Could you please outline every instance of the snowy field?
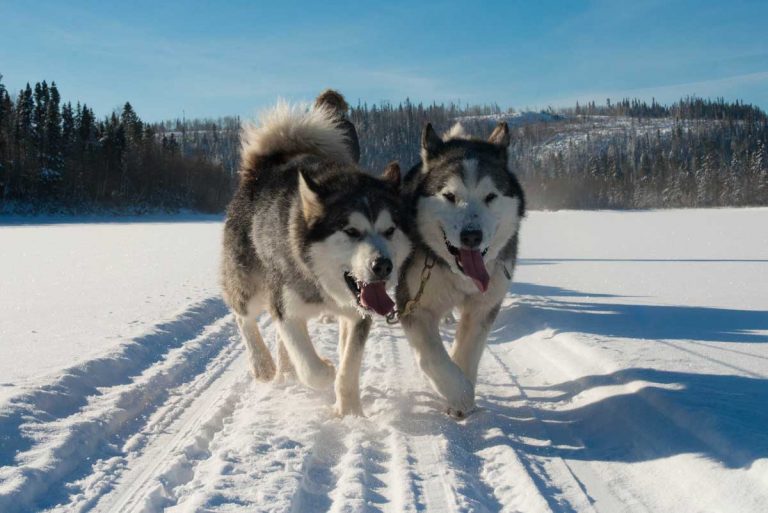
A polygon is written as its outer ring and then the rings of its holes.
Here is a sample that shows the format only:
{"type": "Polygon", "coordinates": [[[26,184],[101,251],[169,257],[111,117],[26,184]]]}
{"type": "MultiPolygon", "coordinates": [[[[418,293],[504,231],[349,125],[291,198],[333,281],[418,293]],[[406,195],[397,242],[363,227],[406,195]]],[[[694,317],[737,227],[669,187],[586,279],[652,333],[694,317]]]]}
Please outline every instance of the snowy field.
{"type": "MultiPolygon", "coordinates": [[[[220,220],[195,217],[45,224],[0,223],[0,511],[115,512],[129,511],[456,512],[768,512],[768,208],[652,212],[533,212],[523,225],[521,262],[481,363],[477,412],[461,423],[449,419],[417,369],[401,330],[378,322],[367,345],[362,383],[366,418],[335,419],[331,416],[332,391],[315,393],[295,384],[256,385],[247,372],[244,349],[216,287],[220,220]]],[[[317,323],[311,328],[321,352],[335,360],[336,325],[317,323]]],[[[271,342],[272,329],[267,318],[261,322],[271,342]]],[[[443,327],[448,340],[454,326],[443,327]]]]}

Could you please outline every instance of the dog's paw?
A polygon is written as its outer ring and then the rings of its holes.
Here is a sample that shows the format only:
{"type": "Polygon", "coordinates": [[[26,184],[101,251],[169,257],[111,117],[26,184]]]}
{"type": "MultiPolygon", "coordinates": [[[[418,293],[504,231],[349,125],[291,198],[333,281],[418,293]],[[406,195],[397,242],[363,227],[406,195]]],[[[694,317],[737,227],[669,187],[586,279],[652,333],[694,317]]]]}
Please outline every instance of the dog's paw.
{"type": "Polygon", "coordinates": [[[278,358],[277,367],[275,376],[274,381],[277,383],[287,383],[291,382],[296,381],[298,377],[295,367],[288,361],[287,363],[278,358]]]}
{"type": "Polygon", "coordinates": [[[328,359],[322,359],[320,363],[310,370],[302,379],[305,385],[317,390],[323,390],[329,387],[335,380],[335,367],[328,359]]]}
{"type": "Polygon", "coordinates": [[[295,371],[290,371],[282,370],[278,367],[277,371],[273,380],[274,384],[280,385],[289,384],[297,381],[297,376],[295,371]]]}
{"type": "Polygon", "coordinates": [[[255,358],[251,359],[251,366],[254,377],[257,381],[266,382],[270,381],[276,376],[276,368],[273,359],[267,355],[266,357],[260,358],[255,358]]]}
{"type": "Polygon", "coordinates": [[[334,415],[339,418],[347,416],[365,417],[360,403],[341,401],[337,401],[333,408],[334,415]]]}
{"type": "Polygon", "coordinates": [[[474,385],[464,375],[457,366],[452,372],[447,372],[438,383],[437,379],[434,382],[436,390],[444,397],[450,409],[457,412],[470,412],[474,407],[474,385]]]}
{"type": "Polygon", "coordinates": [[[460,397],[448,401],[448,414],[456,418],[464,418],[468,415],[475,409],[474,396],[474,392],[470,391],[461,395],[460,397]]]}
{"type": "Polygon", "coordinates": [[[474,407],[469,410],[458,410],[451,407],[448,407],[446,411],[447,415],[456,420],[463,420],[473,413],[474,407]]]}

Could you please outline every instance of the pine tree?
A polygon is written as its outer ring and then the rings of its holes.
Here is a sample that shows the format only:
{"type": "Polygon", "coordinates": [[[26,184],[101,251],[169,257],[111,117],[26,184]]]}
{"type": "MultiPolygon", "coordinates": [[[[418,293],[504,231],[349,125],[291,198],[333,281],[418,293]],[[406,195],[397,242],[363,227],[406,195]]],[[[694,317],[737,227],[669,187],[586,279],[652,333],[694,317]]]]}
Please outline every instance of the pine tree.
{"type": "Polygon", "coordinates": [[[10,160],[9,139],[11,135],[10,122],[13,114],[10,99],[6,89],[2,81],[2,74],[0,74],[0,199],[5,199],[8,193],[10,176],[10,166],[6,163],[10,160]]]}
{"type": "Polygon", "coordinates": [[[40,168],[43,168],[46,164],[46,116],[50,95],[47,82],[35,83],[34,94],[33,127],[34,131],[34,143],[38,161],[40,168]]]}
{"type": "Polygon", "coordinates": [[[61,151],[66,158],[70,156],[75,142],[75,121],[74,112],[70,101],[63,105],[61,112],[61,151]]]}
{"type": "Polygon", "coordinates": [[[22,196],[30,193],[31,185],[32,164],[34,143],[33,136],[33,119],[34,103],[32,90],[28,82],[25,88],[19,94],[16,107],[16,120],[14,128],[15,153],[13,174],[10,180],[17,194],[22,196]]]}
{"type": "Polygon", "coordinates": [[[56,86],[55,82],[52,82],[49,93],[49,99],[47,105],[45,117],[45,133],[47,141],[46,147],[47,151],[47,165],[50,170],[61,171],[63,163],[61,144],[61,126],[60,103],[60,95],[56,86]]]}
{"type": "Polygon", "coordinates": [[[768,205],[768,157],[766,154],[766,147],[761,141],[752,157],[750,168],[750,174],[753,180],[754,188],[752,203],[760,205],[768,205]]]}
{"type": "Polygon", "coordinates": [[[143,125],[129,102],[126,102],[121,115],[121,122],[124,127],[128,143],[132,145],[137,146],[141,144],[143,132],[143,125]]]}
{"type": "Polygon", "coordinates": [[[745,175],[742,161],[737,152],[734,152],[728,167],[725,171],[726,173],[721,191],[720,204],[725,206],[732,205],[738,205],[742,204],[744,192],[742,188],[742,179],[745,175]]]}

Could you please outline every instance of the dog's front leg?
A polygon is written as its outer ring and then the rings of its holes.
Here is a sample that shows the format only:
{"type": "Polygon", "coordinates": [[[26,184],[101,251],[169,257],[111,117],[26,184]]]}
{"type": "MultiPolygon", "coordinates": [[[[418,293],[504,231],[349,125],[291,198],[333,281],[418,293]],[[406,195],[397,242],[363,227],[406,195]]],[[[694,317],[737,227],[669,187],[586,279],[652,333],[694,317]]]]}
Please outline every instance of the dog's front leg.
{"type": "Polygon", "coordinates": [[[345,339],[340,341],[340,362],[335,384],[336,400],[335,411],[338,416],[351,415],[363,416],[360,396],[360,375],[364,348],[371,326],[371,318],[346,319],[339,316],[340,337],[345,339]]]}
{"type": "Polygon", "coordinates": [[[306,319],[283,319],[277,323],[277,329],[296,372],[299,381],[309,387],[320,390],[325,388],[333,382],[335,373],[333,365],[329,362],[319,357],[311,341],[307,328],[306,319]]]}
{"type": "Polygon", "coordinates": [[[425,309],[421,309],[402,319],[402,324],[410,343],[416,354],[417,360],[422,370],[426,374],[435,390],[446,399],[451,410],[457,416],[462,417],[474,408],[474,386],[465,376],[461,369],[450,358],[442,342],[439,331],[439,318],[425,309]]]}
{"type": "Polygon", "coordinates": [[[456,334],[456,338],[451,350],[451,358],[462,370],[467,378],[474,384],[476,384],[479,362],[484,350],[489,332],[499,310],[498,304],[489,312],[487,308],[483,309],[474,308],[470,306],[463,308],[456,334]]]}

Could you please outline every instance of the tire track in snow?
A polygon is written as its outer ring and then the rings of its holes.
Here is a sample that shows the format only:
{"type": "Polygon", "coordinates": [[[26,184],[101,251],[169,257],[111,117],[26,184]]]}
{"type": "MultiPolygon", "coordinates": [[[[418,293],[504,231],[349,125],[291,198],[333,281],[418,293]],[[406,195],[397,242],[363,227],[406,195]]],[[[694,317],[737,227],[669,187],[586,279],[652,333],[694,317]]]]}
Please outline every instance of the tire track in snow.
{"type": "Polygon", "coordinates": [[[166,322],[156,325],[146,334],[126,342],[106,355],[84,362],[59,372],[49,383],[39,385],[15,395],[4,404],[0,404],[0,467],[15,464],[16,455],[29,450],[36,440],[24,434],[24,426],[31,424],[39,424],[61,420],[75,413],[87,404],[87,397],[101,394],[101,389],[130,383],[131,379],[167,356],[168,352],[201,335],[210,324],[229,313],[222,300],[216,296],[192,305],[166,322]]]}
{"type": "MultiPolygon", "coordinates": [[[[72,488],[67,482],[89,475],[106,460],[119,459],[122,452],[120,445],[132,436],[148,416],[168,399],[169,391],[204,371],[208,361],[226,350],[233,340],[233,323],[227,317],[215,318],[218,302],[206,302],[183,314],[180,319],[163,324],[143,339],[144,343],[159,346],[145,348],[143,355],[151,358],[138,358],[136,362],[126,363],[127,352],[111,363],[105,359],[85,364],[84,368],[114,371],[135,370],[159,357],[138,376],[95,376],[91,378],[64,377],[59,380],[56,393],[91,393],[93,383],[127,383],[97,389],[94,395],[68,398],[56,413],[62,415],[46,422],[40,417],[33,417],[33,421],[22,423],[17,438],[25,437],[36,441],[30,448],[16,455],[16,466],[0,468],[0,510],[6,512],[34,510],[64,501],[72,488]],[[86,405],[69,415],[69,409],[82,401],[86,405]],[[183,339],[188,335],[193,335],[192,339],[183,339]],[[66,381],[70,386],[61,388],[66,381]]],[[[45,389],[28,397],[33,403],[22,405],[20,409],[41,405],[55,398],[45,389]]],[[[127,344],[130,350],[135,350],[138,341],[127,344]]]]}
{"type": "MultiPolygon", "coordinates": [[[[172,512],[232,511],[260,512],[275,511],[321,511],[332,503],[330,496],[336,484],[336,465],[345,451],[341,429],[332,422],[328,394],[315,392],[294,383],[254,383],[243,392],[243,399],[224,427],[213,439],[209,447],[208,456],[195,466],[188,481],[174,489],[173,493],[177,499],[176,505],[166,510],[172,512]]],[[[273,333],[264,332],[265,340],[273,340],[273,333]]]]}
{"type": "MultiPolygon", "coordinates": [[[[389,431],[373,424],[371,416],[377,407],[370,405],[371,396],[380,399],[385,392],[376,387],[365,386],[371,379],[380,384],[383,378],[382,371],[386,365],[382,351],[382,330],[376,324],[367,343],[361,387],[366,418],[325,418],[318,426],[313,448],[304,463],[302,480],[291,506],[292,512],[317,511],[341,512],[346,511],[380,512],[390,500],[389,493],[388,472],[391,458],[384,443],[389,431]]],[[[335,351],[336,326],[317,324],[313,330],[314,339],[325,341],[324,349],[327,355],[335,351]]]]}
{"type": "Polygon", "coordinates": [[[205,455],[191,468],[186,483],[176,483],[172,493],[176,503],[165,510],[169,512],[192,512],[213,511],[225,506],[230,510],[252,512],[289,510],[291,497],[295,494],[302,477],[302,464],[311,449],[311,440],[306,439],[309,425],[291,415],[291,409],[286,407],[286,392],[298,387],[255,383],[247,373],[248,386],[241,393],[241,401],[218,433],[212,438],[205,455]]]}
{"type": "Polygon", "coordinates": [[[209,447],[215,435],[220,431],[237,406],[250,379],[244,358],[240,358],[238,368],[226,370],[230,376],[223,376],[206,388],[200,398],[189,407],[167,431],[157,436],[141,455],[131,462],[131,469],[117,485],[116,493],[107,496],[96,506],[96,511],[113,512],[152,512],[161,511],[177,503],[175,489],[191,479],[194,466],[210,456],[209,447]]]}
{"type": "MultiPolygon", "coordinates": [[[[131,454],[124,463],[125,472],[117,480],[113,475],[105,494],[90,502],[96,503],[95,510],[112,513],[125,511],[146,512],[162,511],[178,503],[178,491],[194,477],[196,467],[211,457],[211,445],[247,396],[248,385],[252,380],[245,361],[245,350],[231,317],[227,316],[226,321],[230,331],[228,349],[209,363],[205,371],[192,381],[179,387],[166,403],[162,405],[145,426],[127,441],[124,448],[131,454]]],[[[267,329],[270,323],[269,319],[261,319],[261,330],[267,329]]]]}
{"type": "Polygon", "coordinates": [[[493,398],[483,399],[483,405],[488,415],[484,422],[488,428],[486,435],[489,439],[497,438],[500,442],[484,449],[483,456],[487,460],[482,473],[495,490],[506,511],[578,512],[594,512],[591,499],[564,460],[557,457],[542,458],[528,453],[523,447],[537,439],[545,453],[551,439],[543,422],[536,414],[525,391],[520,385],[516,376],[490,344],[486,349],[488,356],[485,360],[492,362],[497,372],[504,376],[506,382],[512,384],[519,397],[510,394],[507,387],[490,385],[485,376],[480,388],[494,390],[493,398]],[[509,468],[516,468],[514,474],[520,477],[519,482],[509,479],[509,468]],[[526,423],[524,440],[516,427],[526,423]]]}
{"type": "MultiPolygon", "coordinates": [[[[123,455],[98,461],[94,464],[92,473],[68,486],[73,491],[70,503],[57,507],[53,511],[87,511],[97,505],[106,496],[119,496],[126,484],[136,480],[137,469],[145,468],[149,459],[154,461],[159,447],[172,447],[167,441],[168,433],[179,433],[180,418],[196,414],[198,416],[208,415],[208,409],[213,408],[216,413],[203,423],[202,431],[215,432],[216,422],[226,417],[227,408],[231,402],[234,392],[227,392],[225,404],[216,406],[213,399],[204,396],[220,396],[229,388],[243,388],[246,371],[234,364],[243,359],[244,348],[238,342],[229,345],[207,365],[205,371],[170,392],[168,400],[149,416],[146,424],[128,438],[122,448],[123,455]]],[[[198,436],[194,439],[195,447],[182,451],[192,461],[191,454],[200,454],[206,439],[198,436]]],[[[165,481],[170,484],[172,475],[165,481]]]]}
{"type": "Polygon", "coordinates": [[[428,386],[410,351],[408,343],[403,335],[395,333],[392,327],[380,324],[379,336],[386,341],[389,351],[376,351],[382,355],[378,370],[385,376],[377,376],[370,368],[366,370],[366,389],[375,390],[376,384],[387,383],[386,389],[378,394],[386,398],[376,402],[375,416],[390,417],[387,424],[390,455],[390,464],[386,475],[389,482],[387,494],[394,505],[388,511],[496,511],[500,507],[487,484],[478,477],[481,460],[475,453],[478,433],[468,422],[457,423],[444,413],[444,406],[433,393],[425,392],[428,386]]]}
{"type": "MultiPolygon", "coordinates": [[[[568,469],[552,472],[553,465],[521,452],[514,432],[503,429],[511,405],[517,406],[508,385],[515,378],[500,358],[488,377],[482,369],[477,402],[484,408],[461,423],[444,415],[442,402],[429,391],[403,336],[384,324],[376,324],[366,351],[363,378],[363,402],[368,418],[335,419],[331,414],[332,393],[317,393],[295,384],[254,384],[245,368],[239,337],[232,330],[229,363],[223,363],[225,350],[220,355],[219,371],[207,371],[169,396],[145,425],[131,433],[123,446],[131,455],[115,463],[108,460],[76,485],[87,490],[60,511],[202,512],[207,511],[359,511],[370,512],[463,511],[488,512],[492,511],[561,512],[574,510],[563,497],[573,500],[578,483],[568,469]],[[119,478],[97,480],[96,474],[117,468],[119,478]],[[546,494],[554,494],[559,498],[546,500],[546,494]]],[[[311,331],[321,352],[335,359],[336,325],[315,324],[311,331]]]]}
{"type": "MultiPolygon", "coordinates": [[[[676,383],[647,381],[638,371],[636,379],[631,379],[631,369],[624,369],[579,336],[545,329],[538,333],[550,333],[545,337],[534,335],[518,341],[525,348],[516,352],[527,356],[522,360],[515,360],[509,365],[491,349],[521,392],[543,431],[531,433],[534,439],[549,439],[548,430],[558,440],[559,447],[532,448],[527,438],[521,453],[532,453],[531,461],[544,461],[546,469],[560,460],[582,490],[587,494],[585,482],[589,484],[588,498],[602,511],[655,511],[654,505],[648,503],[648,493],[637,489],[638,477],[632,467],[622,472],[607,471],[597,460],[604,461],[607,456],[596,454],[589,458],[589,451],[610,447],[615,458],[643,461],[654,456],[653,448],[680,445],[677,440],[684,440],[693,452],[698,442],[710,447],[714,455],[723,450],[717,434],[711,437],[702,420],[687,415],[686,410],[666,395],[655,391],[676,389],[676,383]],[[529,398],[525,390],[516,380],[514,367],[530,366],[548,382],[569,384],[566,388],[554,387],[561,394],[548,398],[529,398]],[[568,422],[556,422],[547,429],[537,410],[552,419],[565,418],[564,412],[593,404],[605,404],[594,412],[600,417],[590,419],[575,417],[572,421],[581,431],[574,430],[568,422]],[[587,376],[605,376],[599,387],[581,389],[578,385],[580,379],[587,376]],[[587,425],[601,433],[598,438],[586,431],[587,440],[580,437],[587,425]],[[567,461],[559,456],[558,452],[583,454],[567,461]],[[620,397],[632,398],[625,401],[600,400],[620,397]],[[630,401],[633,409],[625,410],[630,401]],[[620,380],[615,374],[625,376],[620,380]]],[[[667,489],[679,488],[679,497],[686,497],[690,492],[687,484],[678,484],[680,474],[705,476],[707,469],[692,461],[682,461],[668,468],[662,467],[655,470],[658,480],[665,483],[667,489]]],[[[553,387],[531,387],[538,394],[553,387]]],[[[546,316],[537,316],[540,325],[547,326],[546,316]]],[[[750,478],[742,479],[744,487],[749,489],[750,478]]],[[[502,340],[508,343],[509,333],[503,333],[502,340]]],[[[713,482],[710,488],[716,488],[721,484],[713,482]]],[[[547,298],[537,298],[546,304],[547,298]]]]}
{"type": "MultiPolygon", "coordinates": [[[[640,369],[616,369],[612,362],[601,361],[600,354],[586,341],[577,336],[560,334],[542,344],[526,344],[527,363],[546,370],[546,377],[562,385],[542,388],[558,390],[559,395],[542,402],[545,413],[553,412],[552,418],[566,418],[561,414],[595,405],[603,405],[592,409],[596,418],[573,417],[572,423],[581,431],[575,432],[566,421],[555,423],[559,440],[571,437],[574,447],[564,448],[568,452],[574,450],[582,454],[568,460],[567,465],[574,475],[589,483],[590,493],[598,502],[600,511],[653,511],[657,509],[649,499],[649,494],[641,485],[645,477],[638,467],[628,466],[620,472],[606,468],[605,446],[613,450],[607,459],[644,462],[658,458],[659,450],[665,447],[679,447],[677,451],[710,455],[716,461],[739,457],[739,447],[710,426],[711,418],[698,406],[705,403],[714,406],[718,400],[732,402],[738,399],[721,390],[711,390],[706,397],[698,398],[706,385],[691,381],[686,390],[685,383],[663,380],[656,382],[640,369]],[[587,376],[603,376],[596,386],[581,388],[580,379],[587,376]],[[579,433],[584,433],[587,439],[579,439],[579,433]],[[599,427],[598,434],[589,432],[599,427]],[[618,397],[628,398],[619,402],[618,397]]],[[[664,483],[665,494],[685,500],[694,488],[712,498],[713,507],[727,495],[729,484],[712,471],[716,463],[699,459],[680,459],[674,465],[654,467],[655,481],[664,483]],[[696,476],[696,480],[689,480],[682,476],[696,476]]],[[[758,503],[764,500],[765,484],[753,473],[739,478],[741,501],[758,503]]]]}

